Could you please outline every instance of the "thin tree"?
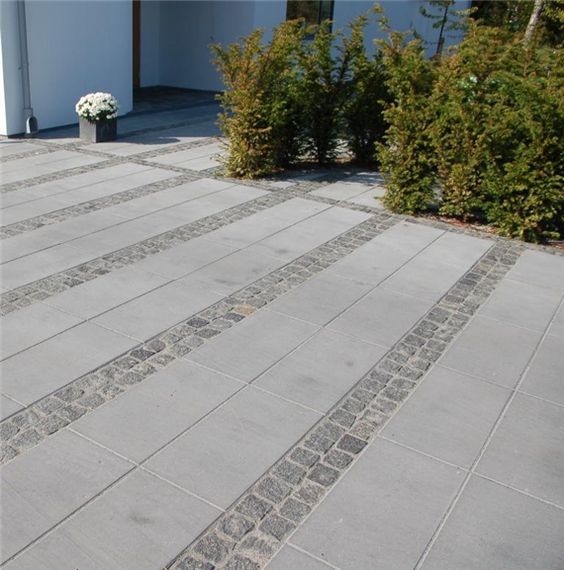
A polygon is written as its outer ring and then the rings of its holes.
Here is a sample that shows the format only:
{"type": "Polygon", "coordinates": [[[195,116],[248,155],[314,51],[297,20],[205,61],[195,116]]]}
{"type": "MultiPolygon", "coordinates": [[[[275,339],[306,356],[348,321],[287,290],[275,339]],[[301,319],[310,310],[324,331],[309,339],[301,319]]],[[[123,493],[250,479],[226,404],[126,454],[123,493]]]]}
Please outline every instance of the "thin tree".
{"type": "Polygon", "coordinates": [[[541,13],[543,8],[544,0],[535,0],[532,12],[525,32],[524,39],[525,43],[529,44],[534,35],[539,23],[541,13]]]}

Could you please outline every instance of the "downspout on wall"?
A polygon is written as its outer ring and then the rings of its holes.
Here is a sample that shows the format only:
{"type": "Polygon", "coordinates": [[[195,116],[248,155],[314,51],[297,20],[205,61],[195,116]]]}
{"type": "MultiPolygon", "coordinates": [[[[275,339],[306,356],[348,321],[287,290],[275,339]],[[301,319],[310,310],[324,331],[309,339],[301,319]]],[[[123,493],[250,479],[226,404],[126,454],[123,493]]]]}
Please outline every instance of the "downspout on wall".
{"type": "Polygon", "coordinates": [[[18,0],[18,17],[19,39],[22,85],[23,99],[23,108],[25,124],[25,132],[26,136],[34,136],[38,131],[38,123],[36,118],[33,113],[33,109],[31,103],[31,87],[29,69],[28,44],[27,39],[27,29],[25,0],[18,0]]]}

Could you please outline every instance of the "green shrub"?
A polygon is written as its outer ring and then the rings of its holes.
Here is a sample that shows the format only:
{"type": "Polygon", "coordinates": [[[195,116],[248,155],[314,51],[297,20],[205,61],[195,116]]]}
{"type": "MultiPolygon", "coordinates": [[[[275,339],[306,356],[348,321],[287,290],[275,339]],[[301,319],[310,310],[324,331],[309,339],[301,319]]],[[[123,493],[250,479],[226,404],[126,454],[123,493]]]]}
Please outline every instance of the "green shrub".
{"type": "Polygon", "coordinates": [[[432,144],[428,131],[431,119],[428,98],[432,90],[434,78],[433,64],[425,58],[421,41],[414,39],[405,44],[405,35],[392,31],[388,41],[378,42],[381,48],[386,75],[386,84],[393,100],[383,114],[389,126],[386,132],[384,143],[377,143],[377,154],[387,186],[384,202],[387,207],[395,212],[414,214],[426,211],[433,199],[434,171],[432,144]]]}
{"type": "Polygon", "coordinates": [[[346,126],[345,135],[347,145],[355,160],[362,163],[369,163],[375,160],[374,150],[376,142],[382,141],[387,128],[383,113],[385,107],[389,102],[389,96],[385,81],[384,66],[382,60],[382,55],[379,50],[371,57],[367,55],[364,43],[364,32],[367,21],[367,17],[359,17],[351,26],[350,50],[351,54],[351,85],[343,111],[346,126]]]}
{"type": "Polygon", "coordinates": [[[562,158],[564,151],[559,133],[562,127],[562,78],[558,67],[559,51],[540,48],[528,49],[518,37],[498,29],[472,25],[460,47],[439,66],[430,104],[433,110],[433,119],[430,130],[438,179],[442,189],[441,213],[469,220],[488,221],[497,227],[502,234],[532,241],[558,236],[562,218],[562,158]]]}
{"type": "Polygon", "coordinates": [[[301,80],[300,85],[300,100],[303,106],[304,116],[304,149],[320,163],[328,163],[336,157],[339,137],[343,129],[343,111],[350,89],[350,66],[353,49],[350,42],[343,38],[341,32],[331,32],[331,22],[326,21],[310,31],[315,34],[312,40],[305,44],[300,63],[301,80]],[[341,40],[339,45],[336,45],[337,40],[341,40]]]}
{"type": "Polygon", "coordinates": [[[543,49],[535,50],[519,49],[517,54],[513,49],[512,54],[521,68],[519,73],[500,71],[491,79],[497,87],[490,103],[489,155],[483,183],[484,203],[487,220],[498,228],[500,234],[535,242],[562,237],[564,226],[564,140],[561,135],[564,122],[564,76],[562,72],[562,50],[543,49]]]}
{"type": "Polygon", "coordinates": [[[465,40],[453,54],[446,58],[437,67],[437,78],[429,103],[433,118],[429,131],[432,141],[438,178],[442,191],[440,211],[444,215],[457,217],[467,220],[483,217],[483,199],[482,186],[483,176],[489,159],[488,144],[493,118],[490,109],[491,94],[496,87],[491,75],[503,64],[507,35],[493,29],[483,30],[472,25],[465,40]]]}
{"type": "Polygon", "coordinates": [[[267,45],[263,45],[263,31],[257,30],[242,40],[242,44],[233,44],[225,48],[218,45],[212,46],[216,65],[222,75],[226,90],[219,96],[223,109],[220,115],[220,125],[227,140],[228,150],[226,164],[228,174],[245,178],[255,177],[286,166],[301,153],[299,134],[302,112],[298,96],[298,70],[296,66],[303,44],[304,30],[298,22],[285,22],[274,30],[272,39],[267,45]]]}

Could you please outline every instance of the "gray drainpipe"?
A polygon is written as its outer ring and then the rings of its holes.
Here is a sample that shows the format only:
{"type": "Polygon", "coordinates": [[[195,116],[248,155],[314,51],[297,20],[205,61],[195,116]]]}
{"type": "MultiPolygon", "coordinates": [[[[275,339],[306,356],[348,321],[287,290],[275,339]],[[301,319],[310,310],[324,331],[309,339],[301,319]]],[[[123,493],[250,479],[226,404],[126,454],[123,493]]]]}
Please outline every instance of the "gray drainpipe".
{"type": "Polygon", "coordinates": [[[26,13],[25,0],[18,0],[18,17],[19,29],[20,51],[21,69],[24,111],[25,127],[25,132],[26,136],[34,136],[38,131],[38,123],[36,118],[33,114],[33,109],[31,105],[31,88],[29,70],[28,45],[27,38],[26,13]]]}

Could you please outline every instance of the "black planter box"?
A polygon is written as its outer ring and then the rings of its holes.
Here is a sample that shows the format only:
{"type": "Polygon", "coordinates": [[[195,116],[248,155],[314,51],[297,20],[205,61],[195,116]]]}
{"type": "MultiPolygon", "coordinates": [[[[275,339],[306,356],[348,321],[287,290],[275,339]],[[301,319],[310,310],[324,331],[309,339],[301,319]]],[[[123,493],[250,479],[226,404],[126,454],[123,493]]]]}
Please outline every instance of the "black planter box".
{"type": "Polygon", "coordinates": [[[117,118],[92,122],[81,117],[79,118],[80,134],[80,139],[86,141],[95,143],[100,142],[105,142],[114,141],[117,136],[117,118]]]}

